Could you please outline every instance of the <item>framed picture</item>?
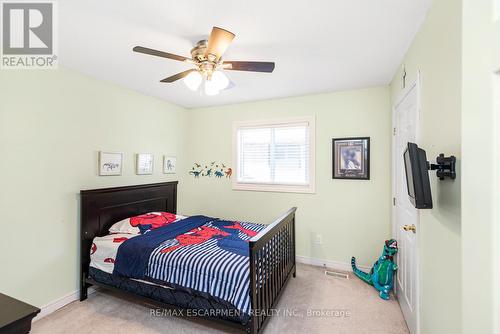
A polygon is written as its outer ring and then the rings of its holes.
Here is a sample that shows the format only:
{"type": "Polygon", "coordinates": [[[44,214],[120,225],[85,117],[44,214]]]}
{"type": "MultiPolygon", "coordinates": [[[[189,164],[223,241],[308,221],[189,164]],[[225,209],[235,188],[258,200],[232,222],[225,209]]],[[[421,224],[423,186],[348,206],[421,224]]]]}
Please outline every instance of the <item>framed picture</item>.
{"type": "Polygon", "coordinates": [[[333,179],[345,179],[370,180],[370,137],[360,137],[358,138],[344,138],[332,139],[333,175],[333,179]]]}
{"type": "Polygon", "coordinates": [[[122,171],[123,153],[115,152],[107,152],[99,151],[99,175],[102,176],[111,176],[122,175],[122,171]]]}
{"type": "Polygon", "coordinates": [[[136,155],[136,174],[139,175],[144,175],[153,174],[154,160],[154,156],[153,154],[145,153],[140,153],[136,155]]]}
{"type": "Polygon", "coordinates": [[[164,155],[163,162],[163,173],[168,174],[175,174],[176,172],[176,157],[175,157],[164,155]]]}

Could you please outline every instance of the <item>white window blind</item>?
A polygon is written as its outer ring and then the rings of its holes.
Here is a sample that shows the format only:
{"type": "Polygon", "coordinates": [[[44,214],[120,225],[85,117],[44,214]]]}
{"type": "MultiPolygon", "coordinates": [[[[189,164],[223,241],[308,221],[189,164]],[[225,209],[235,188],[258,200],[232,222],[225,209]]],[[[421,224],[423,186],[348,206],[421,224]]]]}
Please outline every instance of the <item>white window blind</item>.
{"type": "Polygon", "coordinates": [[[286,122],[252,125],[241,125],[236,127],[236,181],[244,190],[244,185],[275,185],[304,187],[309,188],[311,184],[311,135],[311,121],[295,121],[293,122],[286,122]]]}

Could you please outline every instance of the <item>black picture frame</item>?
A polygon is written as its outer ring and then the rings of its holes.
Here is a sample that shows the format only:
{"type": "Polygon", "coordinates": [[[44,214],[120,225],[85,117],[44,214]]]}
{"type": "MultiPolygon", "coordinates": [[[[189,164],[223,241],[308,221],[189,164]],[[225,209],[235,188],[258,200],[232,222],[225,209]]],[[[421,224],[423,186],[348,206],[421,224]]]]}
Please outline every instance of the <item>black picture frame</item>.
{"type": "Polygon", "coordinates": [[[370,180],[370,137],[352,137],[348,138],[332,138],[332,178],[335,179],[363,180],[370,180]],[[346,162],[343,152],[344,152],[353,158],[346,162]],[[342,164],[347,168],[342,168],[342,164]],[[357,166],[359,163],[359,169],[357,166]]]}

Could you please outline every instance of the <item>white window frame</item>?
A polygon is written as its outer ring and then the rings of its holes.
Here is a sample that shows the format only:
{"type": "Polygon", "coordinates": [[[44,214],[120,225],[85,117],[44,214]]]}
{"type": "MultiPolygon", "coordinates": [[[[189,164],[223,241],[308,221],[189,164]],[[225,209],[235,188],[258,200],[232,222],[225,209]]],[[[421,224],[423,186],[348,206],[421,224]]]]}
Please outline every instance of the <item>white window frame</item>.
{"type": "Polygon", "coordinates": [[[232,158],[234,171],[232,181],[232,186],[233,190],[255,191],[278,192],[303,193],[315,193],[315,119],[312,115],[308,117],[277,119],[246,121],[237,121],[233,122],[233,160],[232,158]],[[238,170],[239,166],[238,155],[238,129],[244,127],[266,127],[290,125],[306,122],[309,124],[309,184],[305,185],[295,185],[260,183],[246,183],[238,182],[238,170]]]}

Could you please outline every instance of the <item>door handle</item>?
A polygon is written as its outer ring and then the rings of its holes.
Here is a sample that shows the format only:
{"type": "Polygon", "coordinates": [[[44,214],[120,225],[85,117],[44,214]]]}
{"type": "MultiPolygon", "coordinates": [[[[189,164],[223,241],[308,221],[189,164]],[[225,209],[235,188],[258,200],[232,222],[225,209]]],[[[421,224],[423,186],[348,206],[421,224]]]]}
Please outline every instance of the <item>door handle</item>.
{"type": "Polygon", "coordinates": [[[404,225],[403,228],[405,231],[413,231],[411,232],[416,233],[416,227],[413,223],[412,225],[404,225]]]}

